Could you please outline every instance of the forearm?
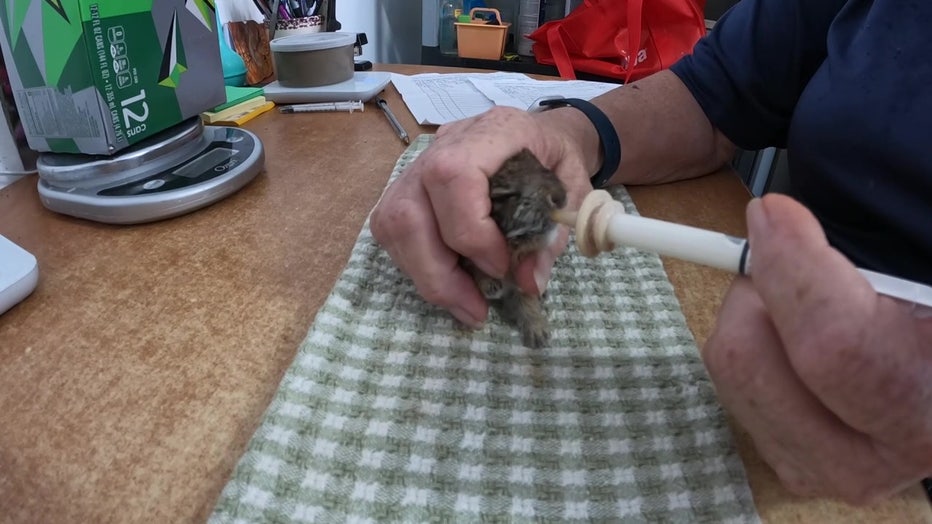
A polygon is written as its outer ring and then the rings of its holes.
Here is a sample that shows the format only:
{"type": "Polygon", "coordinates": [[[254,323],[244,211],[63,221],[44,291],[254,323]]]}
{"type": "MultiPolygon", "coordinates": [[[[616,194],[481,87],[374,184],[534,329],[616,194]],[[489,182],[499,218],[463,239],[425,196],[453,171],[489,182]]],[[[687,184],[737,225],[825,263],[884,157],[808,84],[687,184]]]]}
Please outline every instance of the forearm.
{"type": "MultiPolygon", "coordinates": [[[[641,184],[658,183],[704,175],[717,169],[730,160],[735,148],[728,139],[713,127],[694,98],[677,76],[670,71],[663,71],[591,100],[610,118],[619,136],[623,158],[610,183],[641,184]]],[[[561,108],[541,113],[545,125],[556,126],[564,131],[567,146],[581,152],[590,174],[595,173],[602,164],[598,134],[583,113],[573,108],[561,108]]]]}

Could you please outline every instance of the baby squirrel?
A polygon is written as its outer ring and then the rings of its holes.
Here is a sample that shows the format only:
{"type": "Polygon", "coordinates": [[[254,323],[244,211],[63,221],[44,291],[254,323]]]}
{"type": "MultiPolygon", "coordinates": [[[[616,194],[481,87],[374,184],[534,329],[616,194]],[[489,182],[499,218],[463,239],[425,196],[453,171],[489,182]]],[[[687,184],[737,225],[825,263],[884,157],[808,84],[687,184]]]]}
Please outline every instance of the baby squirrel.
{"type": "Polygon", "coordinates": [[[554,173],[542,165],[529,150],[525,149],[507,160],[498,171],[489,178],[489,192],[491,200],[491,216],[506,239],[512,258],[506,276],[500,280],[488,276],[466,258],[461,258],[460,263],[474,278],[480,290],[506,321],[514,325],[521,333],[524,344],[533,348],[539,348],[549,344],[549,328],[541,297],[524,293],[514,282],[512,273],[518,262],[525,256],[546,248],[556,237],[557,225],[551,218],[552,212],[565,206],[567,201],[566,189],[554,173]]]}

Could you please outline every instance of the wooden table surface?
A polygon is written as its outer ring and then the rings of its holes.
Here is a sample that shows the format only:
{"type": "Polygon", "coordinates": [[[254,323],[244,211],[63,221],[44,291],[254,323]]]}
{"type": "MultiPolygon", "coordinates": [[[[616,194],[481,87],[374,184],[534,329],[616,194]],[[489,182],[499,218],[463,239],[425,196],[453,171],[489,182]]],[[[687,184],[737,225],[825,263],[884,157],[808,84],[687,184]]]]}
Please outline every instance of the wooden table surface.
{"type": "MultiPolygon", "coordinates": [[[[261,137],[267,152],[265,172],[238,193],[206,209],[168,221],[136,226],[109,226],[54,214],[40,206],[33,176],[0,190],[0,233],[36,255],[40,266],[39,286],[29,298],[0,317],[0,522],[201,522],[206,519],[320,307],[345,264],[363,221],[379,196],[403,146],[380,111],[369,105],[364,113],[281,114],[270,111],[245,126],[261,137]]],[[[746,435],[736,433],[758,509],[766,522],[932,521],[928,503],[918,486],[894,499],[868,508],[853,508],[826,500],[801,500],[786,493],[756,455],[746,435]]],[[[655,187],[633,187],[629,189],[642,214],[740,235],[745,234],[743,207],[749,196],[733,173],[721,172],[696,180],[655,187]]],[[[704,343],[730,277],[722,272],[675,260],[664,261],[697,342],[704,343]]],[[[411,136],[436,130],[418,127],[391,85],[385,97],[411,136]]],[[[395,65],[380,68],[408,74],[448,69],[395,65]]]]}

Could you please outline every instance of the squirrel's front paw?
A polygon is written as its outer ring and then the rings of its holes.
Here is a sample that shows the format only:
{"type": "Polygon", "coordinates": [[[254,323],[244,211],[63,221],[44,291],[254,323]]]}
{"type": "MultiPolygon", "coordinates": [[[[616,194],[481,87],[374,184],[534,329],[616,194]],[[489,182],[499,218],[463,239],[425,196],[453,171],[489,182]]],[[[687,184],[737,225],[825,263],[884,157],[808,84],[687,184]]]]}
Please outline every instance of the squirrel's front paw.
{"type": "Polygon", "coordinates": [[[525,345],[534,349],[539,349],[547,346],[550,342],[550,336],[548,327],[546,323],[536,322],[521,325],[522,338],[525,345]]]}

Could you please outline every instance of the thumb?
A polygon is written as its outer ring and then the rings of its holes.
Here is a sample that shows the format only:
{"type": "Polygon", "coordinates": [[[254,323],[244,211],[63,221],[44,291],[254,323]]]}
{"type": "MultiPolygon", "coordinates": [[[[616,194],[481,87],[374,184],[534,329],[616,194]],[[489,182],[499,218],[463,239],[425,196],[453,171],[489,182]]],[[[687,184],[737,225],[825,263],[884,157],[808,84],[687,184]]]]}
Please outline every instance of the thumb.
{"type": "Polygon", "coordinates": [[[543,294],[547,287],[552,275],[552,269],[556,260],[565,249],[568,242],[568,229],[564,226],[559,226],[556,238],[544,249],[521,260],[514,270],[514,279],[519,288],[526,293],[539,296],[543,294]]]}
{"type": "Polygon", "coordinates": [[[749,237],[752,253],[751,268],[752,278],[785,342],[793,347],[810,333],[812,328],[836,318],[851,319],[868,318],[876,305],[876,294],[848,259],[830,245],[821,226],[815,216],[800,203],[787,196],[772,194],[752,201],[747,210],[749,237]]]}

